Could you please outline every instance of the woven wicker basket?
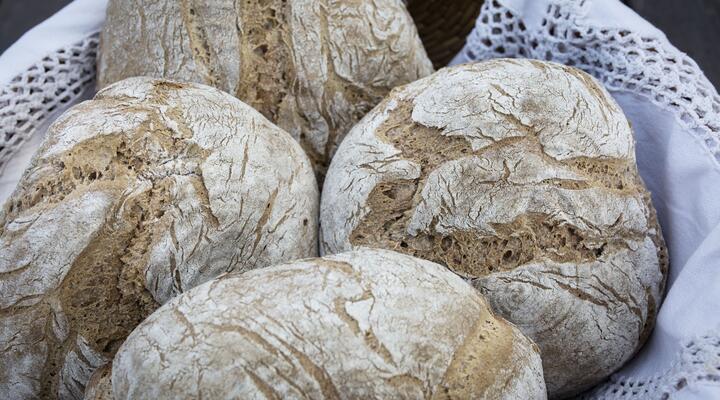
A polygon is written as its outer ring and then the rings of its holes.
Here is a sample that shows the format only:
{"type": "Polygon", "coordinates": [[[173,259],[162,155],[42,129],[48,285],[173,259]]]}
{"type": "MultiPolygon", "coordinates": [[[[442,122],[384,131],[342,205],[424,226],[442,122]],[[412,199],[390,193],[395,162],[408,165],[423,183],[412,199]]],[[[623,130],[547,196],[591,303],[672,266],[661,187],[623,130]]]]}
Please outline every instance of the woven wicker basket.
{"type": "Polygon", "coordinates": [[[408,9],[415,21],[421,38],[429,56],[436,68],[442,67],[448,64],[451,60],[464,46],[467,35],[472,31],[483,4],[483,0],[407,0],[408,9]]]}

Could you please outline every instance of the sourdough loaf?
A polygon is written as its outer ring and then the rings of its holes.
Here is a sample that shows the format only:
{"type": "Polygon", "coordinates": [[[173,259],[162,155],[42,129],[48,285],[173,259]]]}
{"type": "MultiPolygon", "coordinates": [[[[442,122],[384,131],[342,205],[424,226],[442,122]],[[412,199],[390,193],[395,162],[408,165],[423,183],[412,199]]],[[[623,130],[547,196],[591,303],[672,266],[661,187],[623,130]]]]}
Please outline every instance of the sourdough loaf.
{"type": "Polygon", "coordinates": [[[546,394],[537,347],[513,326],[493,314],[483,297],[463,280],[440,265],[386,250],[362,249],[354,252],[318,259],[310,259],[241,274],[229,274],[194,289],[172,300],[153,314],[134,331],[120,349],[113,362],[112,379],[115,399],[239,398],[386,399],[438,398],[477,399],[546,399],[546,394]]]}
{"type": "Polygon", "coordinates": [[[227,271],[243,271],[317,254],[318,191],[310,163],[297,142],[250,107],[231,96],[206,86],[135,77],[106,88],[93,99],[69,110],[49,129],[48,136],[0,214],[0,349],[0,393],[9,398],[82,398],[85,384],[95,368],[109,360],[128,333],[152,311],[173,296],[227,271]]]}
{"type": "Polygon", "coordinates": [[[389,248],[440,263],[473,282],[488,298],[495,310],[537,342],[542,351],[546,383],[552,397],[565,397],[594,385],[624,364],[645,341],[653,325],[662,296],[668,266],[666,250],[650,197],[637,172],[631,127],[618,105],[592,77],[574,68],[544,62],[524,60],[498,60],[449,68],[396,90],[349,133],[333,161],[324,186],[321,208],[321,249],[326,255],[362,246],[389,248]]]}
{"type": "Polygon", "coordinates": [[[432,72],[432,66],[419,39],[413,21],[400,0],[278,0],[256,1],[218,0],[109,0],[106,23],[102,32],[98,66],[99,87],[133,76],[154,76],[208,84],[235,95],[287,131],[301,143],[319,174],[323,174],[334,150],[348,130],[395,86],[411,82],[432,72]]]}

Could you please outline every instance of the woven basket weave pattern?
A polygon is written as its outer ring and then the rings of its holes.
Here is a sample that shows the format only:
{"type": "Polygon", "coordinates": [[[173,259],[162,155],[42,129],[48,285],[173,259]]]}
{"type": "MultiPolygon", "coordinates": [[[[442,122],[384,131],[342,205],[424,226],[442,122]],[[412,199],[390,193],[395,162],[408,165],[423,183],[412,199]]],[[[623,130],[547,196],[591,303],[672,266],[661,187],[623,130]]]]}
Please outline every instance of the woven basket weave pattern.
{"type": "Polygon", "coordinates": [[[415,21],[420,36],[427,52],[435,67],[440,68],[448,64],[451,60],[464,46],[468,35],[474,27],[482,5],[483,0],[408,0],[407,5],[410,13],[415,21]]]}

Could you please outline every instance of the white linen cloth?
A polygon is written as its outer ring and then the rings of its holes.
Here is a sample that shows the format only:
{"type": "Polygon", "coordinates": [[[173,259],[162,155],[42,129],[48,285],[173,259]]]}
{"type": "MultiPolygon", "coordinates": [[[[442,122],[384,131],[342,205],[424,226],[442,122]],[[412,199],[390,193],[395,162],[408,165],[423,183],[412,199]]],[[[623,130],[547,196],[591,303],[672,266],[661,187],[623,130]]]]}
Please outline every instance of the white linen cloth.
{"type": "MultiPolygon", "coordinates": [[[[595,399],[720,399],[720,97],[693,61],[672,46],[661,32],[616,0],[487,0],[466,46],[452,63],[499,57],[527,57],[551,60],[577,66],[596,76],[611,92],[632,122],[636,134],[638,163],[642,175],[652,194],[669,250],[671,265],[667,296],[660,309],[657,325],[649,342],[637,357],[607,382],[585,397],[595,399]]],[[[67,7],[26,34],[0,57],[0,202],[9,196],[51,121],[68,107],[93,94],[97,35],[104,19],[106,0],[76,0],[67,7]]]]}
{"type": "Polygon", "coordinates": [[[76,43],[99,31],[104,23],[107,0],[75,0],[47,20],[38,25],[26,33],[0,56],[0,85],[4,85],[49,54],[57,50],[76,43]]]}

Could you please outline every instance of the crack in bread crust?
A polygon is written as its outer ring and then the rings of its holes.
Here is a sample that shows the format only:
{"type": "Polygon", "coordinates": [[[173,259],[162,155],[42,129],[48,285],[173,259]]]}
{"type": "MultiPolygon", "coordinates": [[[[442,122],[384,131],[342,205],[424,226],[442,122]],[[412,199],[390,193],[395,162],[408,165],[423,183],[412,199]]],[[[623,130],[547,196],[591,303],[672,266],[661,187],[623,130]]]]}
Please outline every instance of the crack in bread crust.
{"type": "MultiPolygon", "coordinates": [[[[646,233],[623,228],[599,230],[579,227],[545,213],[531,212],[519,215],[509,223],[492,223],[493,235],[483,234],[471,229],[456,229],[446,235],[431,228],[408,235],[410,221],[419,203],[423,201],[422,191],[431,172],[448,161],[494,153],[505,147],[521,144],[518,151],[538,152],[539,157],[548,160],[536,135],[505,139],[479,150],[473,150],[469,142],[462,138],[444,136],[439,129],[427,127],[412,121],[412,102],[403,101],[375,133],[379,139],[394,146],[400,151],[399,156],[420,165],[422,178],[410,180],[383,181],[374,187],[365,204],[369,211],[352,232],[349,241],[354,246],[380,246],[438,262],[469,278],[477,278],[496,271],[506,271],[537,260],[550,259],[559,262],[585,262],[602,257],[604,252],[627,248],[626,239],[640,240],[646,233]]],[[[550,158],[553,165],[566,168],[577,174],[575,179],[546,178],[528,184],[540,184],[562,189],[578,190],[592,188],[601,188],[625,195],[647,196],[632,162],[619,159],[591,159],[580,157],[561,162],[550,158]]],[[[504,176],[496,180],[476,181],[473,184],[514,185],[508,181],[511,165],[503,160],[504,176]]]]}

